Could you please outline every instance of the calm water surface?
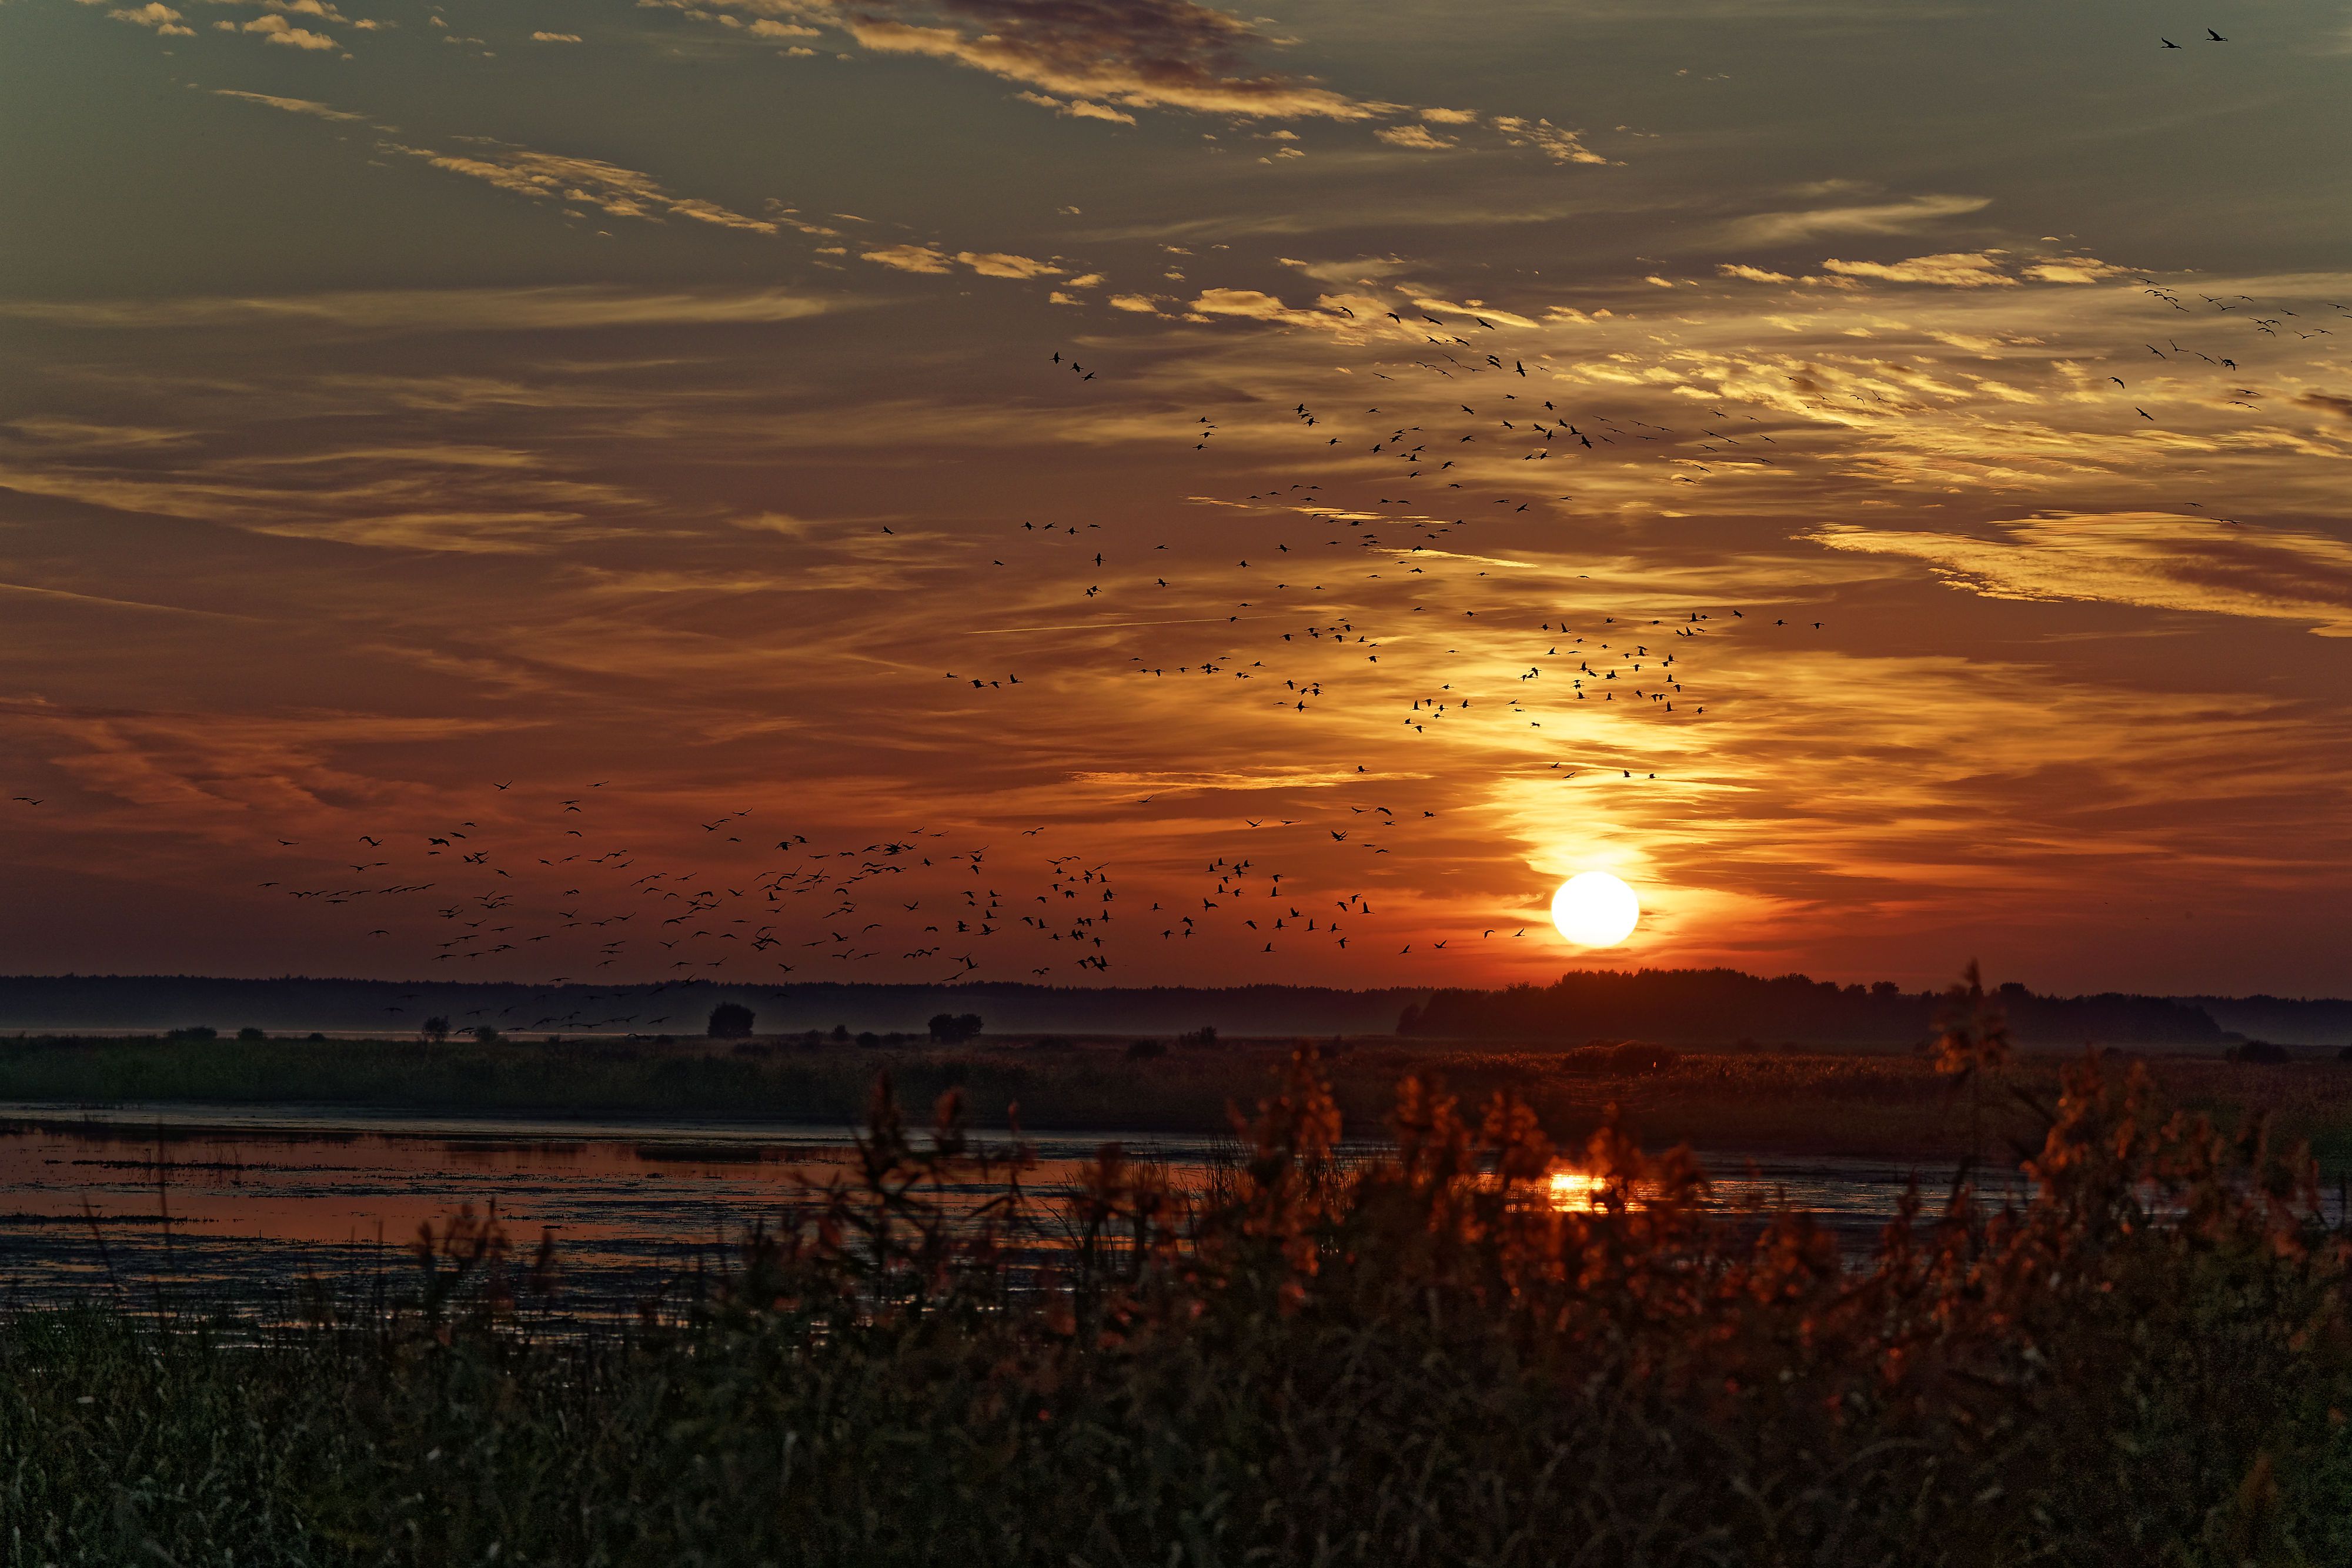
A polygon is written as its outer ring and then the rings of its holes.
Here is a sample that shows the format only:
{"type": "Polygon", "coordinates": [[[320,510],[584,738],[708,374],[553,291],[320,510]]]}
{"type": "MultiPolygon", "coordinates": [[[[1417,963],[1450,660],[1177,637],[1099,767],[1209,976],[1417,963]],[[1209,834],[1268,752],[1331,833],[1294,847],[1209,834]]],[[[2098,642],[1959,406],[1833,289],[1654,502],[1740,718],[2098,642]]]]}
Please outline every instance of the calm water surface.
{"type": "MultiPolygon", "coordinates": [[[[19,1300],[51,1301],[121,1289],[145,1297],[160,1280],[195,1297],[279,1291],[306,1270],[354,1285],[411,1268],[404,1248],[424,1225],[442,1226],[464,1206],[494,1213],[521,1252],[553,1236],[568,1289],[617,1300],[639,1297],[685,1270],[725,1258],[743,1233],[855,1168],[847,1128],[700,1123],[690,1126],[235,1106],[123,1106],[89,1113],[0,1103],[0,1286],[19,1300]]],[[[1851,1159],[1773,1157],[1718,1153],[1703,1158],[1727,1210],[1783,1199],[1860,1241],[1890,1218],[1914,1170],[1933,1197],[1951,1177],[1951,1167],[1851,1159]]],[[[1131,1157],[1159,1162],[1177,1184],[1198,1185],[1236,1151],[1226,1137],[1076,1133],[1031,1136],[1037,1164],[1022,1175],[1028,1193],[1050,1200],[1105,1141],[1118,1140],[1131,1157]]],[[[945,1191],[950,1207],[978,1205],[997,1188],[977,1185],[945,1191]]]]}

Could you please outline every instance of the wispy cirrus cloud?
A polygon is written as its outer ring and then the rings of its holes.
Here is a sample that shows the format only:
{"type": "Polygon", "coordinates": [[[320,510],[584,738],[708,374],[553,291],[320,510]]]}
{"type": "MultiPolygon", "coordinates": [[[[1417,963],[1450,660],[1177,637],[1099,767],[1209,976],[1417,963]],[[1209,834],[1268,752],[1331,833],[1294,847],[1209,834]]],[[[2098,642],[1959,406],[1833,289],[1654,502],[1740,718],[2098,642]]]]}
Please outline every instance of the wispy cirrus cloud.
{"type": "Polygon", "coordinates": [[[334,121],[357,121],[364,119],[362,115],[337,109],[317,101],[229,89],[214,89],[213,95],[243,100],[277,109],[282,111],[304,115],[334,121]]]}
{"type": "Polygon", "coordinates": [[[176,298],[113,300],[0,300],[0,317],[73,328],[129,330],[215,326],[234,328],[277,320],[358,331],[509,331],[669,325],[780,322],[819,314],[840,303],[797,290],[777,287],[740,289],[633,289],[605,286],[557,286],[536,287],[333,291],[271,296],[203,296],[176,298]]]}
{"type": "Polygon", "coordinates": [[[2209,519],[2159,513],[2046,515],[1999,525],[1993,537],[1830,526],[1801,537],[1839,550],[1907,557],[1922,562],[1950,585],[1988,597],[2042,601],[2106,601],[2169,610],[2308,622],[2321,636],[2352,636],[2352,545],[2324,536],[2277,530],[2252,530],[2209,519]]]}
{"type": "MultiPolygon", "coordinates": [[[[2015,287],[2026,281],[2068,285],[2095,284],[2125,274],[2128,269],[2091,256],[2043,257],[2010,271],[2009,252],[1996,248],[1975,251],[1949,252],[1911,257],[1892,263],[1828,259],[1822,263],[1824,272],[1836,277],[1964,288],[2015,287]]],[[[1734,268],[1722,268],[1729,276],[1750,276],[1734,268]]],[[[1822,283],[1824,278],[1808,277],[1806,283],[1822,283]]]]}
{"type": "Polygon", "coordinates": [[[384,149],[425,160],[430,166],[485,182],[502,190],[534,198],[586,204],[612,215],[656,222],[668,215],[721,227],[772,235],[779,231],[777,221],[751,217],[704,199],[672,194],[650,175],[600,160],[540,152],[483,140],[477,152],[454,154],[387,141],[384,149]]]}
{"type": "MultiPolygon", "coordinates": [[[[962,251],[950,252],[935,246],[911,242],[859,252],[861,259],[898,271],[938,276],[951,274],[959,266],[982,277],[1014,279],[1064,277],[1068,269],[1061,265],[1012,253],[962,251]]],[[[1072,282],[1077,287],[1100,282],[1098,277],[1072,282]]]]}
{"type": "Polygon", "coordinates": [[[1952,194],[1929,194],[1891,201],[1833,205],[1751,214],[1724,224],[1718,235],[1725,245],[1766,246],[1785,245],[1836,235],[1906,235],[1948,219],[1978,213],[1992,204],[1990,197],[1952,194]]]}
{"type": "MultiPolygon", "coordinates": [[[[642,0],[743,32],[746,25],[728,8],[761,13],[747,30],[759,33],[783,24],[804,36],[833,26],[874,54],[928,57],[988,73],[1020,88],[1014,98],[1069,118],[1134,125],[1137,110],[1165,110],[1230,116],[1247,120],[1404,121],[1374,130],[1380,142],[1408,152],[1436,152],[1462,144],[1434,127],[1483,127],[1505,146],[1535,151],[1556,162],[1599,164],[1610,161],[1583,143],[1580,131],[1533,118],[1360,98],[1322,85],[1312,78],[1262,69],[1255,57],[1293,42],[1266,32],[1263,24],[1187,0],[642,0]]],[[[1277,159],[1303,156],[1294,145],[1271,155],[1277,159]]]]}
{"type": "MultiPolygon", "coordinates": [[[[385,139],[376,144],[381,151],[421,159],[432,167],[467,177],[526,198],[594,208],[610,215],[656,223],[675,216],[720,228],[772,235],[787,227],[814,236],[839,237],[840,230],[803,219],[793,208],[771,201],[769,217],[752,217],[711,201],[670,193],[653,175],[601,160],[547,152],[485,138],[466,138],[469,151],[454,153],[385,139]]],[[[861,259],[904,272],[943,276],[961,267],[985,277],[1015,280],[1066,277],[1071,270],[1059,262],[1004,251],[948,250],[932,244],[908,242],[860,251],[861,259]]],[[[342,121],[363,118],[320,102],[220,89],[220,95],[311,117],[342,121]]],[[[1090,287],[1102,279],[1093,275],[1072,280],[1072,287],[1090,287]]]]}

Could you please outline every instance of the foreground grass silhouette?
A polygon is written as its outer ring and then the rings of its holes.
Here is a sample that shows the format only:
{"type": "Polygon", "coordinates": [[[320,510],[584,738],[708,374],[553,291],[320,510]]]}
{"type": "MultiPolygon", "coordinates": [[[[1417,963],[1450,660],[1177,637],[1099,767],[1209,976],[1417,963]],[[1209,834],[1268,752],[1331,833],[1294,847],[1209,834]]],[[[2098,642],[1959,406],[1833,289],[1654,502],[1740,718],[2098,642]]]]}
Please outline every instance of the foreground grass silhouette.
{"type": "MultiPolygon", "coordinates": [[[[2307,1158],[2162,1109],[2143,1070],[2072,1069],[2028,1166],[2037,1195],[2021,1209],[1988,1213],[1964,1190],[1907,1207],[1869,1259],[1846,1260],[1802,1217],[1711,1215],[1689,1155],[1645,1155],[1608,1125],[1580,1154],[1590,1207],[1555,1202],[1556,1155],[1526,1106],[1501,1096],[1470,1117],[1433,1082],[1401,1086],[1386,1158],[1345,1168],[1333,1158],[1339,1120],[1312,1055],[1302,1052],[1249,1128],[1247,1162],[1207,1193],[1181,1193],[1107,1149],[1080,1191],[1050,1207],[964,1139],[950,1095],[928,1139],[908,1134],[885,1082],[863,1137],[863,1175],[745,1244],[740,1266],[675,1318],[601,1338],[528,1328],[554,1260],[510,1260],[492,1229],[468,1221],[422,1239],[406,1300],[357,1312],[314,1294],[304,1323],[163,1323],[115,1312],[18,1315],[0,1328],[0,1550],[10,1563],[748,1564],[1704,1563],[2334,1563],[2352,1561],[2352,1358],[2345,1237],[2321,1223],[2307,1158]],[[996,1195],[977,1221],[947,1222],[946,1188],[980,1182],[996,1195]],[[1054,1249],[1013,1244],[1047,1207],[1066,1228],[1054,1249]]],[[[1963,1023],[1946,1039],[1942,1064],[1973,1098],[2007,1097],[1998,1029],[1963,1023]]]]}

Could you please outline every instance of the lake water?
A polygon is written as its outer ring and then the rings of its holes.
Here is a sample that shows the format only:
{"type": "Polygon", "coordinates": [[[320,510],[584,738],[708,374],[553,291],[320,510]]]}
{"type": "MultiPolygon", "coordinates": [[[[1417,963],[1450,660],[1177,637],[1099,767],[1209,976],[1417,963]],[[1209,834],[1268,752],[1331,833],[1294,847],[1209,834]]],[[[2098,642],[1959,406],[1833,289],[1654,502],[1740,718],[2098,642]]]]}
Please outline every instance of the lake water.
{"type": "MultiPolygon", "coordinates": [[[[20,1301],[50,1301],[121,1290],[144,1305],[160,1280],[189,1299],[278,1293],[307,1270],[353,1288],[413,1267],[404,1248],[424,1225],[443,1226],[465,1206],[495,1216],[525,1257],[545,1233],[554,1238],[567,1293],[615,1304],[641,1298],[697,1266],[723,1260],[747,1230],[852,1169],[848,1129],[760,1124],[672,1125],[233,1106],[121,1106],[87,1114],[47,1106],[0,1104],[0,1286],[20,1301]]],[[[1716,1184],[1714,1201],[1729,1210],[1783,1198],[1861,1243],[1892,1215],[1914,1167],[1877,1160],[1703,1155],[1716,1184]]],[[[1236,1152],[1230,1138],[1078,1133],[1031,1136],[1036,1164],[1021,1179],[1031,1196],[1051,1198],[1105,1141],[1118,1140],[1131,1157],[1159,1162],[1177,1184],[1197,1184],[1236,1152]]],[[[949,1207],[981,1203],[996,1189],[978,1184],[944,1191],[949,1207]]],[[[1952,1176],[1948,1165],[1917,1169],[1931,1201],[1952,1176]]]]}

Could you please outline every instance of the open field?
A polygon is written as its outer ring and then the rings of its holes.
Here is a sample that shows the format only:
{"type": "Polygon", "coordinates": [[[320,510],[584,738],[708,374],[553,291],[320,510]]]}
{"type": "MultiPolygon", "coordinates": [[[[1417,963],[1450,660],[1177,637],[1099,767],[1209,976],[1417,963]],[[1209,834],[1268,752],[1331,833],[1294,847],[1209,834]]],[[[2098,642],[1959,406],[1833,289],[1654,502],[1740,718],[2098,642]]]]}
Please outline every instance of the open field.
{"type": "Polygon", "coordinates": [[[1169,1192],[1148,1169],[1101,1163],[1066,1211],[1071,1244],[1049,1264],[1012,1262],[986,1231],[942,1225],[937,1193],[989,1186],[954,1134],[909,1138],[886,1110],[866,1134],[865,1178],[747,1247],[687,1305],[605,1338],[550,1332],[538,1303],[561,1298],[561,1257],[512,1255],[479,1227],[443,1228],[374,1295],[291,1291],[284,1317],[152,1318],[119,1305],[0,1319],[0,1465],[10,1562],[74,1564],[1881,1564],[2288,1565],[2352,1561],[2352,1344],[2346,1238],[2315,1220],[2307,1171],[2163,1110],[2147,1079],[2078,1069],[2043,1130],[2039,1194],[2012,1218],[1960,1208],[1895,1224],[1873,1257],[1850,1260],[1801,1218],[1728,1227],[1694,1207],[1689,1167],[1604,1133],[1578,1160],[1592,1183],[1561,1202],[1550,1147],[1522,1113],[1483,1118],[1408,1087],[1388,1155],[1346,1173],[1328,1163],[1338,1111],[1303,1062],[1253,1127],[1244,1165],[1197,1199],[1169,1192]]]}
{"type": "MultiPolygon", "coordinates": [[[[860,1116],[875,1073],[887,1069],[909,1103],[960,1088],[978,1124],[1001,1127],[1011,1106],[1024,1125],[1042,1130],[1223,1133],[1234,1104],[1253,1103],[1297,1042],[1285,1040],[1169,1045],[1162,1055],[1132,1056],[1128,1039],[1038,1040],[1031,1036],[950,1045],[787,1041],[379,1041],[77,1040],[0,1041],[0,1101],[84,1106],[177,1101],[634,1117],[676,1122],[724,1117],[845,1126],[860,1116]]],[[[1373,1135],[1390,1113],[1394,1084],[1407,1072],[1436,1075],[1468,1103],[1505,1091],[1524,1099],[1556,1136],[1582,1137],[1614,1103],[1642,1138],[1711,1148],[1924,1158],[1963,1155],[2032,1131],[2022,1106],[1990,1110],[1979,1120],[1921,1053],[1783,1049],[1648,1053],[1638,1047],[1540,1049],[1376,1037],[1319,1042],[1349,1136],[1373,1135]]],[[[2279,1136],[2309,1139],[2330,1177],[2352,1166],[2352,1067],[2320,1059],[2272,1066],[2163,1055],[2147,1066],[2174,1101],[2231,1125],[2252,1111],[2268,1114],[2279,1136]]],[[[2047,1104],[2067,1057],[2023,1055],[2013,1065],[2016,1083],[2047,1104]]]]}

